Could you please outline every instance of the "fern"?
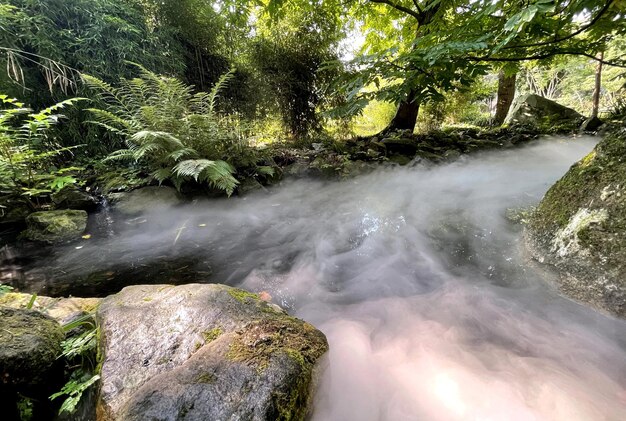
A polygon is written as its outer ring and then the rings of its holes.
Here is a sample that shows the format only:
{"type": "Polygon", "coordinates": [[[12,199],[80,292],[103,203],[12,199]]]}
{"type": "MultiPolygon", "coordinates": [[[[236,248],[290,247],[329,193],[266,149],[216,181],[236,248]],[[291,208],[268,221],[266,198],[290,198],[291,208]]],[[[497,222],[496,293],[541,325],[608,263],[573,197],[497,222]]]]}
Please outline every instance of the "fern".
{"type": "Polygon", "coordinates": [[[231,165],[224,161],[215,161],[204,159],[197,159],[193,160],[186,160],[179,163],[173,168],[173,172],[176,176],[184,178],[192,178],[197,181],[204,181],[217,188],[224,190],[230,195],[239,183],[233,176],[234,169],[231,165]]]}
{"type": "Polygon", "coordinates": [[[9,108],[0,110],[0,186],[9,194],[32,198],[48,194],[61,185],[77,181],[68,173],[77,169],[58,169],[54,164],[54,158],[63,153],[71,153],[77,146],[64,148],[59,146],[49,134],[50,129],[64,117],[58,112],[85,99],[83,98],[73,98],[63,101],[37,112],[24,108],[24,104],[5,95],[0,95],[2,105],[9,108]]]}
{"type": "Polygon", "coordinates": [[[137,162],[159,183],[169,181],[180,189],[183,183],[193,181],[207,184],[231,195],[239,182],[235,177],[236,170],[228,161],[236,161],[242,154],[242,148],[248,147],[237,127],[232,124],[235,119],[224,118],[217,113],[217,102],[221,92],[233,78],[234,70],[222,75],[210,92],[193,93],[193,88],[174,78],[156,75],[140,65],[134,64],[139,69],[139,77],[131,80],[123,80],[115,87],[91,76],[84,76],[85,83],[96,91],[103,107],[88,109],[93,117],[91,123],[104,128],[113,134],[123,137],[127,147],[108,156],[105,160],[129,160],[137,162]]]}

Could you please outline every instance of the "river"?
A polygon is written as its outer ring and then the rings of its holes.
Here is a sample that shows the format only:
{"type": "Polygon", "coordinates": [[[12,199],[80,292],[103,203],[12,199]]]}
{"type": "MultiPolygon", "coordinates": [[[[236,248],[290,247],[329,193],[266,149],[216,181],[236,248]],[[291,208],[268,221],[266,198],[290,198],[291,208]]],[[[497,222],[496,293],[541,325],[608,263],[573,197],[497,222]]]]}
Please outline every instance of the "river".
{"type": "MultiPolygon", "coordinates": [[[[507,209],[521,209],[537,204],[547,189],[575,162],[594,148],[597,138],[547,138],[519,148],[487,152],[440,166],[417,165],[384,169],[339,183],[296,179],[271,190],[229,200],[197,201],[183,207],[157,209],[140,217],[119,222],[112,236],[57,250],[53,256],[38,261],[33,266],[70,273],[113,273],[119,264],[148,269],[163,261],[185,262],[172,270],[150,271],[152,282],[208,281],[225,283],[258,292],[265,291],[290,312],[314,324],[328,336],[330,347],[326,368],[320,378],[312,417],[314,421],[485,420],[626,420],[626,323],[559,296],[546,270],[532,263],[523,248],[523,226],[507,218],[507,209]]],[[[70,293],[90,288],[92,279],[82,279],[70,293]]],[[[49,281],[36,287],[43,293],[54,286],[49,281]]],[[[121,287],[116,279],[108,288],[121,287]]]]}

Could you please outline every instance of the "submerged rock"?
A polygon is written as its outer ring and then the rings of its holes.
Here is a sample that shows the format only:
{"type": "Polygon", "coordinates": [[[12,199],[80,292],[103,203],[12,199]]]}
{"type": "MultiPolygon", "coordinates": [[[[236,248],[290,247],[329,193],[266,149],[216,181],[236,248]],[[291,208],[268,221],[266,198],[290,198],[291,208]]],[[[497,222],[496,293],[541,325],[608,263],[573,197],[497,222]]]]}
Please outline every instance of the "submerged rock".
{"type": "Polygon", "coordinates": [[[559,272],[559,286],[564,293],[575,299],[608,311],[621,317],[626,317],[626,131],[622,129],[607,136],[592,152],[577,163],[549,190],[530,219],[526,232],[526,242],[532,254],[537,260],[554,266],[559,272]]]}
{"type": "Polygon", "coordinates": [[[171,420],[303,420],[307,414],[315,364],[328,348],[325,336],[311,325],[287,315],[278,307],[261,300],[257,295],[222,285],[190,284],[175,287],[171,285],[131,286],[104,300],[97,313],[101,328],[104,357],[102,368],[102,386],[98,406],[99,420],[143,420],[148,419],[171,420]]]}
{"type": "Polygon", "coordinates": [[[527,94],[516,98],[504,123],[505,125],[520,124],[551,125],[561,126],[562,125],[570,125],[574,128],[578,128],[584,118],[581,114],[574,110],[559,104],[553,101],[535,94],[527,94]]]}
{"type": "Polygon", "coordinates": [[[32,213],[26,219],[27,229],[21,234],[22,238],[33,241],[42,242],[51,244],[64,242],[78,239],[82,235],[86,228],[88,215],[84,210],[57,210],[55,211],[45,211],[32,213]]]}
{"type": "Polygon", "coordinates": [[[173,187],[159,186],[147,186],[129,192],[111,193],[107,196],[109,201],[117,211],[127,215],[137,215],[154,209],[160,207],[168,207],[175,206],[182,203],[182,199],[179,196],[178,192],[173,187]]]}

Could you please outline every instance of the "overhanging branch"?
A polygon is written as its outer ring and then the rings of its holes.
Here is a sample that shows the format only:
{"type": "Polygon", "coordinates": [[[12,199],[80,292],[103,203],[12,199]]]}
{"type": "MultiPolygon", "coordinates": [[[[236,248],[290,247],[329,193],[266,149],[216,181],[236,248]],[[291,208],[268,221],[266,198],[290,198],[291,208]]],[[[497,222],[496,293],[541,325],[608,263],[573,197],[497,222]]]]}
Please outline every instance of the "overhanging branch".
{"type": "Polygon", "coordinates": [[[406,7],[399,4],[395,3],[390,0],[369,0],[369,1],[374,3],[385,4],[395,9],[403,12],[412,16],[419,21],[420,21],[422,17],[421,13],[418,12],[406,7]]]}
{"type": "Polygon", "coordinates": [[[580,28],[576,31],[563,37],[555,39],[555,40],[539,42],[530,44],[516,45],[509,46],[503,47],[503,49],[526,48],[542,46],[558,43],[562,42],[575,37],[580,34],[584,32],[593,26],[607,11],[613,2],[615,0],[608,0],[604,6],[592,20],[586,25],[580,28]]]}
{"type": "Polygon", "coordinates": [[[577,51],[555,51],[541,54],[519,57],[502,57],[480,56],[481,57],[473,56],[465,57],[469,60],[479,62],[483,61],[488,62],[513,62],[537,60],[545,59],[559,55],[572,55],[588,57],[589,58],[605,65],[621,68],[626,68],[626,63],[624,62],[619,63],[612,61],[606,61],[588,53],[577,51]]]}

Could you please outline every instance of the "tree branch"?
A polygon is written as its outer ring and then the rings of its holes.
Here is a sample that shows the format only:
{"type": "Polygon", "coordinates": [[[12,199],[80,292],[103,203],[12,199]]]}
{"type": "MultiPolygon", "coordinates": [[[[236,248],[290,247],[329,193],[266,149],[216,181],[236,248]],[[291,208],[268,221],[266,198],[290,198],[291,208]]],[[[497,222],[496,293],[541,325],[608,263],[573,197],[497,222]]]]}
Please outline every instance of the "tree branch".
{"type": "Polygon", "coordinates": [[[403,12],[412,16],[419,21],[422,17],[421,13],[415,11],[406,7],[393,2],[390,0],[369,0],[369,1],[374,3],[385,4],[395,9],[403,12]]]}
{"type": "Polygon", "coordinates": [[[423,12],[418,3],[417,0],[413,0],[413,4],[414,4],[416,8],[418,13],[421,15],[423,12]]]}
{"type": "Polygon", "coordinates": [[[591,54],[577,51],[554,51],[547,53],[521,57],[496,57],[484,56],[480,57],[472,56],[468,56],[467,59],[471,61],[503,62],[510,62],[525,61],[546,59],[558,55],[574,55],[587,57],[605,65],[621,68],[626,68],[626,62],[622,62],[620,63],[603,60],[591,54]]]}
{"type": "Polygon", "coordinates": [[[526,48],[549,45],[555,43],[559,43],[572,38],[578,35],[592,27],[609,8],[614,0],[608,0],[604,6],[592,20],[586,25],[580,28],[576,31],[566,36],[549,41],[540,42],[536,43],[519,45],[515,45],[503,47],[503,49],[526,48]]]}

